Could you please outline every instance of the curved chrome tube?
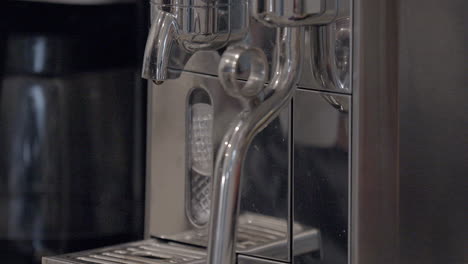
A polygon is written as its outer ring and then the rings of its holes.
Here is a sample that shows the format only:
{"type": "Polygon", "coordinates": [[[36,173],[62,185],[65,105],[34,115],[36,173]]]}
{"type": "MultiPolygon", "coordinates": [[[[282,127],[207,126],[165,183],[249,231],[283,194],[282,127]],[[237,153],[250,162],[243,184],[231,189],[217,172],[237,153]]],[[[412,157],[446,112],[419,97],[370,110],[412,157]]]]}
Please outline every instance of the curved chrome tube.
{"type": "Polygon", "coordinates": [[[153,24],[150,29],[146,46],[142,69],[142,77],[149,80],[153,79],[158,82],[162,82],[161,80],[167,79],[167,70],[169,62],[169,57],[175,36],[177,30],[176,21],[171,13],[163,12],[156,12],[153,24]]]}
{"type": "Polygon", "coordinates": [[[324,88],[332,90],[350,90],[350,39],[351,35],[350,20],[349,16],[344,16],[337,19],[328,25],[311,28],[308,32],[310,36],[306,37],[312,44],[310,64],[315,82],[324,88]]]}
{"type": "Polygon", "coordinates": [[[304,31],[303,27],[290,28],[286,27],[277,29],[276,67],[272,79],[266,88],[266,92],[270,96],[262,102],[259,98],[263,85],[258,88],[259,76],[251,74],[246,86],[251,85],[246,93],[230,84],[236,68],[236,61],[241,55],[233,56],[229,53],[223,57],[219,69],[219,75],[224,87],[229,94],[239,98],[243,103],[244,109],[232,123],[223,140],[217,154],[214,176],[214,191],[212,199],[208,251],[208,264],[224,264],[235,263],[235,254],[237,219],[239,211],[241,178],[242,165],[248,148],[254,136],[264,129],[272,120],[278,116],[279,112],[287,106],[294,93],[296,84],[298,80],[302,64],[302,47],[304,39],[304,31]],[[258,93],[253,95],[254,90],[258,93]]]}

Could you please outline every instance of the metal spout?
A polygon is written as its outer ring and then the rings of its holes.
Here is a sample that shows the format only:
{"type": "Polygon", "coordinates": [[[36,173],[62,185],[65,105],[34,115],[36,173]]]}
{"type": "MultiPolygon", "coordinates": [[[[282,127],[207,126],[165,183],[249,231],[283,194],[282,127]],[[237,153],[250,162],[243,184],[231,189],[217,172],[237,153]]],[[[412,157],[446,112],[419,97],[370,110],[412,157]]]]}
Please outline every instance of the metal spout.
{"type": "Polygon", "coordinates": [[[179,46],[176,40],[178,27],[177,26],[177,22],[173,14],[159,10],[154,13],[154,19],[147,39],[143,61],[142,70],[142,78],[152,80],[157,84],[161,84],[164,80],[177,78],[179,73],[167,71],[171,66],[175,68],[185,65],[191,55],[182,50],[179,46]]]}
{"type": "Polygon", "coordinates": [[[246,34],[248,27],[248,5],[247,0],[238,0],[234,1],[228,0],[151,0],[151,5],[153,21],[147,40],[143,62],[142,77],[149,80],[153,80],[156,84],[161,83],[165,80],[178,78],[191,55],[199,51],[212,51],[220,49],[232,42],[240,41],[246,34]]]}

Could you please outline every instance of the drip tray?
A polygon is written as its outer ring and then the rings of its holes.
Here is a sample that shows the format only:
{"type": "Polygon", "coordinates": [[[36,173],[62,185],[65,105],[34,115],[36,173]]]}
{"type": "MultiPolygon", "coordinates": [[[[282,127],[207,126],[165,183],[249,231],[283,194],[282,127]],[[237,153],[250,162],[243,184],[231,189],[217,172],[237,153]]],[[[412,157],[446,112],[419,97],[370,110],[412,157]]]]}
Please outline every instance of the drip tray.
{"type": "Polygon", "coordinates": [[[197,264],[206,263],[206,254],[205,250],[170,242],[166,242],[153,239],[146,240],[104,248],[53,257],[47,257],[42,259],[42,264],[129,264],[197,264]]]}
{"type": "MultiPolygon", "coordinates": [[[[196,229],[169,236],[160,236],[165,240],[151,239],[104,248],[91,250],[54,257],[43,258],[42,264],[79,264],[83,263],[90,264],[206,264],[206,249],[208,238],[206,229],[196,229]],[[187,246],[186,244],[194,245],[196,246],[187,246]]],[[[289,253],[288,246],[290,242],[288,234],[289,227],[287,220],[251,213],[240,215],[238,220],[237,241],[237,252],[253,256],[268,256],[274,259],[287,259],[289,253]]],[[[320,250],[320,232],[314,228],[308,228],[295,222],[293,226],[294,234],[294,246],[295,254],[303,254],[320,250]]]]}
{"type": "MultiPolygon", "coordinates": [[[[242,253],[247,252],[254,251],[260,247],[264,247],[282,240],[285,244],[288,237],[288,224],[286,220],[263,215],[251,213],[244,213],[238,217],[237,242],[237,251],[242,253]]],[[[201,247],[207,247],[208,243],[208,233],[206,228],[202,229],[195,229],[173,235],[165,236],[160,236],[163,238],[168,240],[179,241],[183,243],[200,246],[201,247]]],[[[296,224],[294,228],[301,231],[304,230],[302,226],[296,224]]]]}
{"type": "MultiPolygon", "coordinates": [[[[259,256],[268,256],[275,259],[287,259],[289,253],[288,249],[289,239],[288,231],[289,229],[288,222],[284,219],[248,212],[239,216],[238,221],[236,250],[238,253],[259,256]]],[[[294,234],[294,240],[296,252],[299,248],[301,253],[318,251],[320,247],[320,235],[317,229],[305,226],[295,222],[293,226],[294,234]]],[[[190,230],[173,235],[160,236],[162,238],[173,241],[176,241],[201,247],[207,247],[208,243],[208,233],[206,229],[196,229],[190,230]]]]}

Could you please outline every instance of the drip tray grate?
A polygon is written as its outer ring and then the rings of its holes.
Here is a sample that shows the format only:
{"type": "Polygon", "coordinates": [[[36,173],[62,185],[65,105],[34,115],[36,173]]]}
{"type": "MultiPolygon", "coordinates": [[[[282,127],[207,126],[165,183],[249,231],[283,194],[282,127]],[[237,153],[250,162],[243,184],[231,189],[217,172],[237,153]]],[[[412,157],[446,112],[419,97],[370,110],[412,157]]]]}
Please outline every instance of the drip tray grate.
{"type": "MultiPolygon", "coordinates": [[[[262,248],[270,244],[283,240],[285,244],[288,237],[288,224],[286,220],[252,213],[244,213],[238,218],[237,241],[237,252],[247,252],[254,251],[260,247],[262,248]]],[[[174,241],[179,241],[183,243],[205,247],[208,245],[208,233],[206,228],[201,229],[195,229],[173,235],[162,237],[166,239],[174,241]]],[[[295,226],[295,230],[302,231],[303,227],[297,223],[295,226]]]]}
{"type": "Polygon", "coordinates": [[[146,240],[109,247],[59,256],[43,258],[42,264],[130,264],[198,264],[205,263],[206,252],[202,249],[182,245],[170,242],[164,242],[153,239],[146,240]]]}
{"type": "MultiPolygon", "coordinates": [[[[44,258],[42,264],[87,264],[206,264],[206,248],[208,238],[206,229],[195,229],[169,236],[161,237],[165,240],[151,239],[104,248],[63,255],[61,256],[44,258]],[[185,244],[195,245],[197,246],[189,246],[185,244]]],[[[287,220],[251,213],[247,213],[240,216],[238,220],[237,241],[237,252],[253,256],[268,256],[275,259],[287,259],[289,252],[288,248],[290,242],[288,232],[289,228],[287,220]]],[[[294,222],[294,237],[295,253],[305,253],[320,250],[320,235],[318,230],[314,228],[309,228],[294,222]]]]}

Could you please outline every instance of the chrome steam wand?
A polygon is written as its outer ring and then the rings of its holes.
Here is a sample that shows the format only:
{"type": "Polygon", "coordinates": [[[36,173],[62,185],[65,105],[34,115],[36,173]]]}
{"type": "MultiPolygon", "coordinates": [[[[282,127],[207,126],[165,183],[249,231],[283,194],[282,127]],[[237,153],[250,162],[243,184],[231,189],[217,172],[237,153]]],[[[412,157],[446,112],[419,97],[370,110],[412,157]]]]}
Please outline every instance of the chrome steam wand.
{"type": "Polygon", "coordinates": [[[276,64],[273,77],[265,89],[268,97],[263,101],[259,98],[263,90],[267,72],[267,62],[262,50],[240,46],[228,49],[223,55],[219,67],[219,77],[227,93],[237,98],[242,102],[244,109],[232,123],[221,143],[217,156],[214,174],[214,185],[209,229],[208,264],[224,264],[235,263],[235,253],[237,218],[239,213],[240,193],[240,188],[242,165],[248,148],[253,138],[267,126],[288,104],[294,93],[296,84],[301,71],[304,37],[304,29],[300,27],[277,28],[277,37],[276,64]],[[236,84],[238,63],[240,58],[245,53],[252,53],[251,73],[245,86],[241,88],[236,84]]]}
{"type": "Polygon", "coordinates": [[[276,62],[272,78],[262,94],[267,72],[267,63],[263,51],[255,48],[249,48],[241,46],[230,48],[223,54],[218,70],[219,78],[226,92],[242,101],[244,109],[231,124],[222,142],[216,158],[209,230],[208,253],[208,264],[235,264],[235,253],[237,221],[239,210],[242,167],[248,148],[253,138],[267,126],[288,104],[294,93],[302,65],[303,45],[305,41],[304,32],[304,26],[329,23],[335,19],[338,9],[338,0],[252,0],[251,15],[263,24],[277,28],[276,52],[274,62],[276,62]],[[251,70],[247,83],[241,88],[236,84],[239,59],[246,53],[251,55],[251,70]],[[263,94],[267,95],[265,101],[261,99],[263,94]]]}

